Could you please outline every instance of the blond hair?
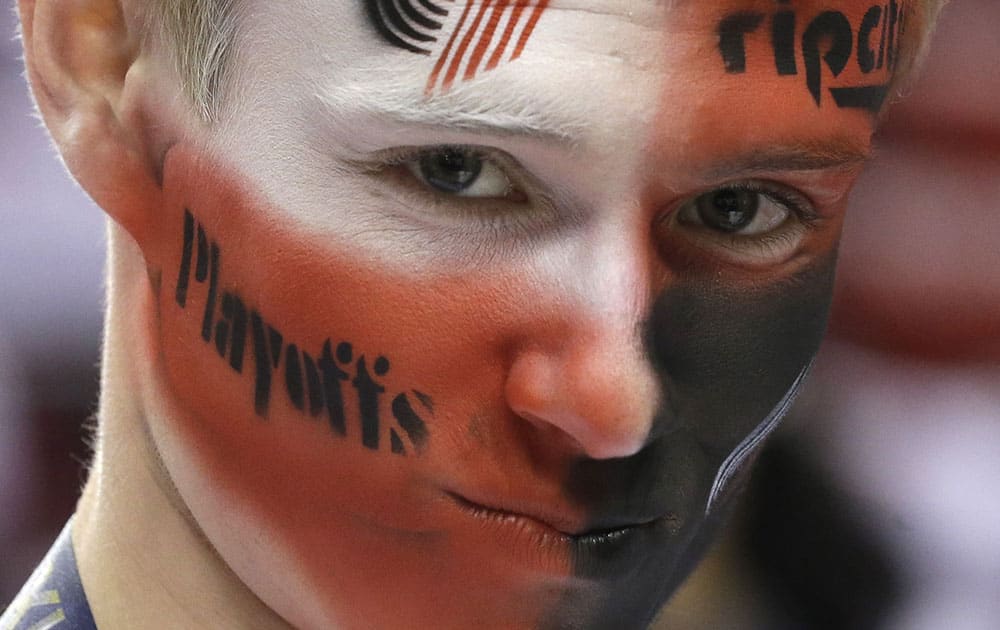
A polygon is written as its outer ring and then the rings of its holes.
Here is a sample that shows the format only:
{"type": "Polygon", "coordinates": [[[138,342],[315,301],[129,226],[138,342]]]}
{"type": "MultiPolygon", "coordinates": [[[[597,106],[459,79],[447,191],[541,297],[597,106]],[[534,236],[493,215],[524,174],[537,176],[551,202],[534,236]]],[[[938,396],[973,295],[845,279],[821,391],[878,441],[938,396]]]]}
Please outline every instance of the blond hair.
{"type": "MultiPolygon", "coordinates": [[[[153,0],[154,6],[149,16],[153,22],[150,26],[153,32],[160,34],[170,48],[183,88],[200,115],[206,121],[214,120],[218,111],[220,89],[224,83],[237,27],[236,0],[153,0]]],[[[892,98],[898,97],[907,87],[926,54],[931,33],[941,10],[948,0],[917,0],[903,5],[912,9],[906,14],[906,26],[900,46],[899,60],[892,86],[892,98]]]]}
{"type": "Polygon", "coordinates": [[[201,118],[207,121],[214,120],[218,111],[219,97],[236,35],[237,19],[234,0],[153,0],[154,6],[147,16],[152,23],[148,25],[147,31],[160,36],[161,41],[165,42],[171,53],[182,84],[182,88],[196,108],[201,118]]]}

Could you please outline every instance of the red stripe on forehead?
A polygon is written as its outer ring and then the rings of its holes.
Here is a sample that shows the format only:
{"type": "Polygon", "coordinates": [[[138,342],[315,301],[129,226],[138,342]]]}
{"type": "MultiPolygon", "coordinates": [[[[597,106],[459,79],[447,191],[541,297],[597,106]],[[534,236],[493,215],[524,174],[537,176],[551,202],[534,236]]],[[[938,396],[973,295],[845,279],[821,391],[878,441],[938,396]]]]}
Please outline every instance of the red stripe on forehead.
{"type": "Polygon", "coordinates": [[[526,6],[523,0],[519,0],[514,7],[509,21],[499,43],[486,66],[486,70],[491,70],[497,67],[502,57],[508,43],[512,37],[517,25],[526,6]]]}
{"type": "Polygon", "coordinates": [[[549,4],[549,0],[540,0],[532,13],[525,28],[520,37],[511,59],[517,59],[522,53],[535,27],[549,4]]]}
{"type": "Polygon", "coordinates": [[[442,87],[446,92],[452,84],[474,35],[479,28],[486,11],[492,3],[492,0],[484,0],[480,7],[474,20],[454,56],[444,79],[442,87]]]}
{"type": "Polygon", "coordinates": [[[522,19],[531,5],[530,0],[483,0],[470,24],[468,20],[474,0],[468,0],[451,36],[439,56],[425,86],[425,94],[430,95],[438,88],[446,93],[454,83],[464,64],[465,69],[460,78],[462,82],[474,79],[481,69],[489,71],[499,66],[518,28],[522,28],[512,54],[508,60],[512,61],[520,57],[529,41],[536,26],[549,4],[549,0],[539,0],[530,13],[526,22],[522,19]],[[506,16],[507,22],[498,38],[497,31],[506,16]],[[489,52],[489,57],[484,67],[483,62],[489,52]]]}
{"type": "Polygon", "coordinates": [[[479,65],[493,39],[497,27],[502,16],[511,0],[498,0],[497,4],[495,5],[491,16],[475,48],[465,72],[464,77],[465,80],[472,79],[475,75],[479,65]]]}
{"type": "Polygon", "coordinates": [[[439,75],[448,58],[455,41],[461,31],[471,9],[471,2],[468,1],[460,17],[456,27],[449,40],[438,59],[425,87],[425,93],[429,94],[433,91],[439,75]]]}

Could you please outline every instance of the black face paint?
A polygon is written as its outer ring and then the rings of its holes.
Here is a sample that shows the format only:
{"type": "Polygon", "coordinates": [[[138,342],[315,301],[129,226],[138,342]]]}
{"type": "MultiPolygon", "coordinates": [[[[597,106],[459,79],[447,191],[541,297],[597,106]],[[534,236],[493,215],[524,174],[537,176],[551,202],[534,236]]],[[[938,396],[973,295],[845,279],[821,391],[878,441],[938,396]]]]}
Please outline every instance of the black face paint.
{"type": "Polygon", "coordinates": [[[880,24],[882,15],[882,7],[877,5],[869,8],[862,21],[858,37],[858,60],[859,68],[866,74],[872,72],[876,67],[876,54],[875,50],[871,48],[871,35],[874,29],[880,24]]]}
{"type": "MultiPolygon", "coordinates": [[[[770,52],[773,56],[775,70],[779,76],[798,76],[796,45],[799,41],[805,70],[805,85],[818,107],[823,105],[823,76],[828,71],[836,80],[843,72],[854,55],[861,71],[865,75],[884,68],[892,72],[898,59],[905,14],[896,0],[889,0],[888,5],[871,5],[858,25],[853,25],[844,13],[833,10],[823,11],[807,22],[799,40],[797,13],[791,8],[780,8],[771,17],[770,52]],[[873,33],[881,26],[877,58],[872,43],[873,33]]],[[[742,11],[726,15],[717,26],[719,52],[726,72],[730,74],[746,74],[748,64],[760,45],[752,40],[764,21],[765,13],[742,11]]],[[[876,114],[884,103],[889,87],[888,81],[877,84],[832,86],[829,90],[837,108],[859,108],[876,114]]],[[[780,5],[790,4],[783,0],[780,5]]]]}
{"type": "MultiPolygon", "coordinates": [[[[426,426],[412,406],[406,394],[399,394],[392,400],[392,409],[393,415],[410,440],[419,452],[426,447],[428,436],[426,426]]],[[[414,389],[412,392],[428,414],[433,415],[433,404],[431,399],[425,394],[414,389]]]]}
{"type": "MultiPolygon", "coordinates": [[[[346,436],[346,421],[344,413],[344,404],[341,382],[349,380],[350,376],[334,360],[331,350],[331,343],[328,339],[324,345],[318,366],[322,374],[323,387],[328,411],[328,417],[331,428],[340,436],[346,436]]],[[[350,344],[342,343],[338,346],[337,355],[340,363],[347,364],[351,363],[352,351],[350,344]]]]}
{"type": "Polygon", "coordinates": [[[806,74],[806,84],[817,105],[821,104],[822,61],[836,78],[847,66],[853,47],[853,35],[851,25],[845,15],[836,11],[827,11],[822,13],[813,20],[803,34],[802,43],[806,74]],[[820,48],[825,44],[825,52],[820,48]]]}
{"type": "MultiPolygon", "coordinates": [[[[362,432],[362,442],[365,447],[374,450],[379,450],[379,396],[385,392],[385,388],[375,381],[367,369],[364,355],[359,360],[357,366],[357,374],[352,383],[358,393],[362,432]]],[[[373,372],[378,375],[384,375],[388,370],[388,362],[383,363],[383,369],[379,370],[379,361],[386,361],[382,356],[375,363],[373,372]]]]}
{"type": "Polygon", "coordinates": [[[889,0],[888,8],[887,31],[888,40],[886,46],[887,66],[890,71],[895,67],[895,59],[897,55],[895,42],[894,39],[898,36],[897,29],[900,23],[900,14],[895,0],[889,0]]]}
{"type": "Polygon", "coordinates": [[[889,85],[877,85],[852,88],[830,88],[831,95],[839,108],[856,108],[866,110],[874,114],[880,111],[889,93],[889,85]]]}
{"type": "MultiPolygon", "coordinates": [[[[244,355],[249,342],[254,369],[254,411],[261,419],[268,416],[274,384],[274,373],[283,370],[284,391],[291,405],[308,418],[315,418],[325,410],[333,433],[340,438],[348,436],[348,420],[346,416],[343,383],[348,381],[355,389],[359,412],[358,425],[361,444],[372,451],[380,449],[385,387],[374,378],[388,375],[390,363],[386,357],[377,356],[369,369],[365,355],[360,355],[355,362],[352,343],[339,342],[334,355],[332,339],[324,342],[318,361],[304,348],[288,339],[257,310],[250,309],[234,290],[222,291],[221,301],[217,297],[220,290],[221,249],[189,211],[185,210],[182,233],[182,248],[174,299],[180,308],[186,309],[193,296],[191,277],[199,284],[207,284],[201,334],[204,341],[211,344],[236,374],[243,374],[244,355]],[[354,368],[353,380],[345,368],[354,368]]],[[[399,393],[392,400],[389,411],[398,427],[389,427],[390,453],[405,456],[407,448],[402,436],[406,436],[412,448],[419,453],[427,447],[428,430],[424,417],[433,416],[433,401],[426,393],[410,390],[423,409],[418,414],[406,393],[399,393]]]]}
{"type": "Polygon", "coordinates": [[[589,510],[591,535],[579,537],[574,544],[574,573],[594,585],[569,594],[550,620],[550,627],[642,628],[650,621],[699,556],[713,529],[722,521],[735,493],[731,478],[743,475],[754,448],[745,448],[742,461],[734,463],[728,486],[721,488],[710,512],[705,509],[724,463],[737,451],[795,388],[814,357],[825,328],[832,290],[835,255],[831,254],[790,278],[761,288],[735,287],[713,277],[688,280],[667,290],[655,304],[645,329],[649,359],[659,375],[663,400],[646,447],[634,456],[612,460],[581,459],[572,469],[565,489],[573,501],[589,510]],[[566,619],[579,619],[579,625],[566,624],[566,619]],[[621,530],[622,525],[649,523],[621,530]]]}
{"type": "Polygon", "coordinates": [[[317,416],[323,411],[324,403],[324,391],[321,383],[318,369],[314,360],[308,352],[303,352],[302,358],[307,380],[307,390],[309,393],[309,414],[312,416],[317,416]]]}
{"type": "Polygon", "coordinates": [[[222,304],[222,317],[216,325],[216,347],[220,357],[224,358],[229,355],[230,367],[238,373],[242,373],[243,360],[246,343],[248,320],[248,312],[242,301],[236,296],[230,293],[224,293],[222,304]]]}
{"type": "Polygon", "coordinates": [[[305,409],[305,386],[303,380],[303,370],[299,356],[299,352],[296,344],[291,344],[286,348],[285,363],[285,382],[289,398],[294,406],[301,411],[305,409]]]}
{"type": "Polygon", "coordinates": [[[796,30],[796,15],[794,11],[786,10],[777,12],[772,19],[772,44],[774,51],[776,69],[779,75],[788,76],[797,75],[796,50],[795,34],[796,30]]]}
{"type": "Polygon", "coordinates": [[[438,18],[448,16],[448,10],[433,0],[419,0],[419,9],[412,0],[364,0],[366,15],[377,33],[386,42],[398,48],[420,54],[429,55],[431,51],[427,46],[437,41],[436,31],[442,29],[442,23],[438,18]]]}
{"type": "Polygon", "coordinates": [[[746,55],[745,36],[757,30],[764,18],[763,14],[755,12],[740,12],[729,15],[720,22],[717,29],[719,40],[719,49],[728,73],[742,73],[746,71],[746,55]]]}

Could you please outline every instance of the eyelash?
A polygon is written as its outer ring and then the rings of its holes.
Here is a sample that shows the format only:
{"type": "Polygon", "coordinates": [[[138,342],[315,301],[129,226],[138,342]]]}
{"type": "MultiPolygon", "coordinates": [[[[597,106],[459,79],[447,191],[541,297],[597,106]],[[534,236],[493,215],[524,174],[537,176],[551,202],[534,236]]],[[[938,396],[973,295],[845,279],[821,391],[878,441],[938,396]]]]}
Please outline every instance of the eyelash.
{"type": "MultiPolygon", "coordinates": [[[[458,241],[479,240],[479,247],[487,248],[507,242],[532,242],[568,220],[559,214],[556,204],[539,192],[541,186],[533,184],[514,158],[501,152],[478,145],[443,145],[390,148],[374,155],[363,167],[367,173],[382,176],[389,174],[434,210],[429,217],[421,211],[420,219],[446,218],[446,228],[458,241]],[[465,151],[481,159],[492,161],[510,181],[511,186],[525,196],[523,201],[496,198],[466,197],[435,192],[409,172],[406,163],[446,149],[465,151]]],[[[754,268],[774,264],[774,259],[786,259],[807,233],[816,229],[823,219],[807,196],[786,186],[766,180],[748,180],[723,184],[690,196],[662,219],[670,233],[676,231],[701,233],[683,237],[689,244],[683,257],[692,263],[706,256],[724,264],[754,268]],[[712,192],[726,189],[756,193],[787,209],[791,215],[778,228],[760,235],[725,234],[697,225],[678,226],[674,217],[683,205],[712,192]]]]}
{"type": "Polygon", "coordinates": [[[696,232],[695,236],[682,237],[691,244],[681,256],[689,264],[694,264],[707,250],[710,257],[725,264],[754,267],[760,264],[774,264],[772,259],[780,257],[781,252],[791,248],[802,240],[806,234],[819,228],[823,218],[808,197],[801,193],[775,182],[763,180],[747,180],[723,184],[700,192],[687,198],[661,219],[667,231],[696,232]],[[790,216],[777,228],[765,234],[755,235],[724,234],[702,226],[678,226],[676,216],[683,206],[696,200],[702,196],[719,190],[734,190],[758,194],[788,209],[790,216]],[[700,252],[700,257],[689,250],[692,246],[700,252]],[[720,248],[732,255],[716,253],[720,248]],[[755,250],[748,254],[747,249],[755,250]]]}
{"type": "Polygon", "coordinates": [[[542,229],[553,226],[558,219],[556,205],[540,191],[540,186],[532,183],[514,158],[501,152],[474,145],[450,145],[398,147],[385,150],[373,156],[363,169],[374,175],[390,175],[444,215],[459,218],[462,226],[474,221],[473,229],[485,228],[491,239],[500,239],[507,234],[511,238],[537,238],[542,229]],[[483,160],[493,162],[509,180],[513,189],[520,192],[525,199],[517,201],[501,198],[467,197],[436,192],[417,180],[407,169],[406,163],[446,149],[465,151],[483,160]]]}

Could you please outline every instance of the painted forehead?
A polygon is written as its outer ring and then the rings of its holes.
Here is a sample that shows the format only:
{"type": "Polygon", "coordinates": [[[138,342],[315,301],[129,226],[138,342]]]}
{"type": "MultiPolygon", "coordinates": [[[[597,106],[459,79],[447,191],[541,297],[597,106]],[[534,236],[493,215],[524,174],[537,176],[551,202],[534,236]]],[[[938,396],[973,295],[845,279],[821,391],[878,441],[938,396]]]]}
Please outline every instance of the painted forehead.
{"type": "MultiPolygon", "coordinates": [[[[817,104],[821,104],[820,67],[824,64],[837,78],[854,57],[862,74],[891,74],[897,58],[905,19],[904,0],[849,0],[833,4],[799,0],[764,0],[712,3],[708,6],[684,0],[668,3],[633,2],[621,3],[502,0],[363,0],[365,14],[372,29],[384,43],[434,61],[424,88],[427,94],[448,91],[455,83],[468,81],[522,57],[534,38],[550,36],[566,22],[565,16],[583,11],[610,21],[613,16],[664,30],[669,42],[669,31],[676,30],[686,35],[701,33],[718,40],[719,58],[726,73],[746,73],[749,58],[767,58],[779,76],[806,74],[807,86],[817,104]]],[[[877,109],[885,98],[884,83],[875,82],[868,85],[837,88],[831,94],[838,106],[877,109]]],[[[605,34],[598,27],[587,32],[588,40],[623,34],[614,28],[605,34]]]]}

